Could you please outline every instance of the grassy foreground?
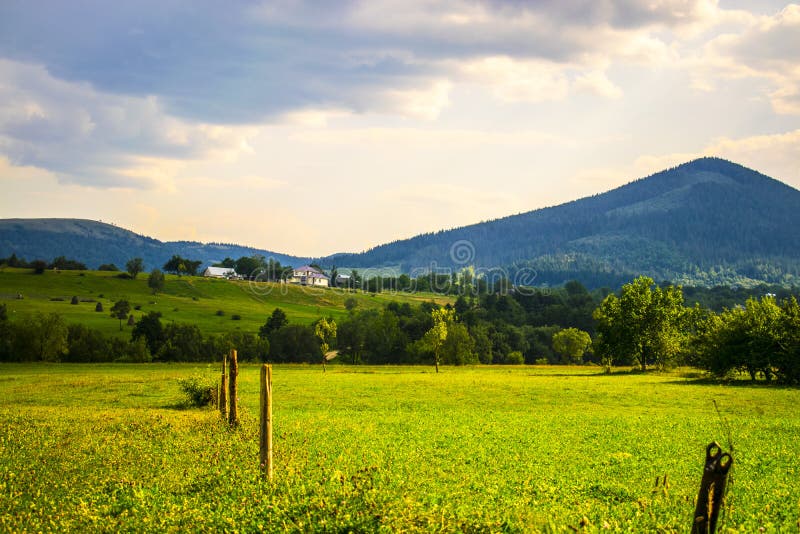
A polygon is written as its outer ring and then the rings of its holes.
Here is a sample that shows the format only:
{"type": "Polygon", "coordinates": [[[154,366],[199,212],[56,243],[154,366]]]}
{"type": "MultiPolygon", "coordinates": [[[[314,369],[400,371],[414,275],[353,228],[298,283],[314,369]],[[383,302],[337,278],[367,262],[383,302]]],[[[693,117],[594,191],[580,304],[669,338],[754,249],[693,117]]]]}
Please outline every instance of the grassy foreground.
{"type": "Polygon", "coordinates": [[[800,389],[707,385],[678,373],[599,375],[595,369],[575,367],[446,368],[438,375],[423,367],[357,368],[333,365],[324,375],[317,366],[276,366],[274,370],[276,478],[271,485],[259,479],[257,439],[258,367],[242,366],[240,380],[243,425],[230,432],[212,409],[183,409],[176,379],[198,373],[218,375],[216,368],[185,365],[0,365],[0,531],[147,531],[222,530],[286,532],[478,532],[647,531],[688,532],[707,442],[727,439],[711,402],[715,399],[729,423],[736,450],[729,504],[721,532],[797,531],[800,518],[800,441],[800,389]],[[654,488],[655,478],[667,474],[670,486],[654,488]]]}

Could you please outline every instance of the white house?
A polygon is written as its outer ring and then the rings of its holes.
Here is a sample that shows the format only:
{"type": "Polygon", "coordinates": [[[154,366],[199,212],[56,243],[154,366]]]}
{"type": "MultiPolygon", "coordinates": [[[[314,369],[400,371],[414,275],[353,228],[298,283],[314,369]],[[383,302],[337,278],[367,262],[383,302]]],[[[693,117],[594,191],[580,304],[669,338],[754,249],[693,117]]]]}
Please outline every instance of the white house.
{"type": "Polygon", "coordinates": [[[308,285],[324,287],[329,287],[330,283],[330,278],[316,268],[308,265],[304,265],[293,269],[293,274],[290,280],[291,283],[295,283],[303,285],[308,285]]]}
{"type": "Polygon", "coordinates": [[[237,276],[235,269],[231,268],[223,267],[210,267],[212,266],[206,268],[203,274],[204,277],[223,278],[236,278],[237,276]]]}

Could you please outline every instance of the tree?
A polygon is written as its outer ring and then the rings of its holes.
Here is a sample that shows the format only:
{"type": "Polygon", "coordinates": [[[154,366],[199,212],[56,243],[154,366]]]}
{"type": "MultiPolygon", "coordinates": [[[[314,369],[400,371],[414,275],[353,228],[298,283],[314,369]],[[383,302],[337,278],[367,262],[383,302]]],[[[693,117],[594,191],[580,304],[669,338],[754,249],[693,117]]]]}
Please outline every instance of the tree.
{"type": "Polygon", "coordinates": [[[582,363],[583,356],[591,346],[591,338],[588,333],[576,328],[568,328],[555,333],[552,338],[553,349],[560,354],[565,362],[578,364],[582,363]]]}
{"type": "Polygon", "coordinates": [[[144,264],[142,258],[138,257],[133,258],[126,263],[126,270],[132,279],[136,279],[139,273],[144,270],[144,264]]]}
{"type": "Polygon", "coordinates": [[[153,269],[150,274],[148,278],[148,286],[151,290],[154,295],[163,290],[165,285],[165,277],[163,272],[157,269],[153,269]]]}
{"type": "Polygon", "coordinates": [[[43,274],[47,267],[47,263],[43,260],[37,260],[30,262],[30,267],[34,270],[34,274],[43,274]]]}
{"type": "Polygon", "coordinates": [[[259,337],[263,339],[268,339],[272,333],[289,324],[288,318],[283,310],[279,308],[275,308],[271,315],[267,320],[265,324],[260,327],[259,332],[259,337]]]}
{"type": "Polygon", "coordinates": [[[315,335],[319,341],[320,347],[320,351],[322,355],[322,360],[323,370],[325,370],[325,365],[327,354],[336,340],[337,326],[334,320],[322,318],[315,323],[314,330],[315,335]]]}
{"type": "Polygon", "coordinates": [[[470,335],[466,326],[462,324],[454,322],[448,326],[446,338],[442,347],[442,362],[453,365],[466,365],[478,363],[478,359],[475,353],[475,342],[470,335]]]}
{"type": "Polygon", "coordinates": [[[64,256],[59,256],[54,259],[48,267],[48,268],[62,270],[87,270],[86,265],[82,263],[72,259],[68,259],[64,256]]]}
{"type": "Polygon", "coordinates": [[[160,312],[151,311],[142,317],[136,323],[132,331],[132,339],[135,341],[143,337],[147,344],[150,354],[154,355],[158,354],[165,341],[165,337],[164,328],[160,320],[161,314],[160,312]]]}
{"type": "Polygon", "coordinates": [[[255,255],[248,257],[244,256],[239,258],[236,262],[235,269],[238,274],[247,277],[255,276],[259,270],[265,268],[265,258],[261,255],[255,255]]]}
{"type": "Polygon", "coordinates": [[[17,358],[23,360],[32,359],[42,361],[59,361],[67,351],[68,346],[67,342],[68,332],[67,327],[62,318],[57,313],[44,314],[38,311],[34,316],[23,319],[16,327],[16,331],[13,340],[14,346],[13,351],[17,358]]]}
{"type": "Polygon", "coordinates": [[[320,346],[311,326],[296,324],[289,324],[272,333],[269,344],[270,359],[276,362],[297,363],[308,363],[321,361],[320,346]]]}
{"type": "Polygon", "coordinates": [[[421,341],[422,346],[427,350],[433,354],[436,371],[438,374],[441,357],[441,352],[448,335],[448,325],[454,321],[454,310],[445,308],[439,308],[431,311],[431,317],[433,325],[424,335],[421,341]]]}
{"type": "Polygon", "coordinates": [[[120,322],[120,331],[122,331],[122,321],[128,318],[128,314],[130,313],[131,307],[127,300],[120,300],[115,302],[110,311],[112,317],[117,318],[120,322]]]}
{"type": "Polygon", "coordinates": [[[345,309],[349,312],[353,312],[358,306],[358,301],[353,297],[347,297],[349,298],[345,299],[344,304],[345,309]]]}
{"type": "Polygon", "coordinates": [[[202,264],[202,261],[183,258],[178,255],[174,255],[163,266],[164,271],[176,274],[181,274],[196,275],[198,267],[202,264]]]}
{"type": "Polygon", "coordinates": [[[593,316],[597,323],[597,353],[608,368],[613,362],[638,363],[644,372],[652,362],[662,368],[673,363],[675,356],[679,353],[683,336],[682,323],[684,312],[682,290],[678,287],[670,286],[653,288],[653,280],[647,277],[641,276],[623,287],[619,298],[612,294],[607,296],[595,311],[593,316]]]}
{"type": "Polygon", "coordinates": [[[109,264],[101,264],[98,268],[99,271],[110,271],[114,272],[119,271],[119,269],[116,265],[112,263],[107,263],[109,264]]]}

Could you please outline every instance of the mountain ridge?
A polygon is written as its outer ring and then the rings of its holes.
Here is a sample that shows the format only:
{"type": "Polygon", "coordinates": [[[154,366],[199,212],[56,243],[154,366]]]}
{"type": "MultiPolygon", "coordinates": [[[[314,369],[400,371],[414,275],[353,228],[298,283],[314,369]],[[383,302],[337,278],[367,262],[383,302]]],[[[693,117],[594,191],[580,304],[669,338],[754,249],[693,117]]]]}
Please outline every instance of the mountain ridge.
{"type": "MultiPolygon", "coordinates": [[[[720,158],[701,158],[638,179],[608,191],[556,205],[452,229],[426,233],[406,239],[389,242],[358,253],[338,253],[315,260],[325,267],[376,269],[415,274],[438,270],[453,272],[472,265],[479,270],[502,270],[512,281],[522,273],[537,284],[559,284],[574,278],[589,286],[616,286],[641,273],[657,279],[704,285],[718,284],[795,283],[800,273],[800,191],[756,171],[720,158]]],[[[111,250],[120,257],[125,250],[147,252],[161,264],[173,254],[209,261],[258,253],[292,266],[313,260],[249,247],[185,241],[164,242],[130,232],[111,250]]],[[[9,229],[15,220],[0,220],[0,257],[14,252],[29,259],[40,254],[25,253],[9,229]]],[[[60,218],[31,223],[30,237],[47,245],[46,229],[56,227],[60,218]]],[[[89,238],[116,233],[85,226],[106,224],[85,220],[66,220],[89,238]]],[[[94,263],[78,256],[79,247],[66,254],[50,246],[48,258],[63,254],[90,264],[94,263]]]]}

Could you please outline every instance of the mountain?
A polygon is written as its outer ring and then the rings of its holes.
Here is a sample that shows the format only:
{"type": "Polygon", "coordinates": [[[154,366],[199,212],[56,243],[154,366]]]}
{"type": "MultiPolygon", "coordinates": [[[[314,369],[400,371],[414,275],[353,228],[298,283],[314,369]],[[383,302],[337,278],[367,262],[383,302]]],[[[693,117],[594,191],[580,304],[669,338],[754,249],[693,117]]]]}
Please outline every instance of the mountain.
{"type": "MultiPolygon", "coordinates": [[[[800,284],[800,191],[741,165],[717,158],[702,158],[658,173],[607,192],[568,203],[477,224],[388,243],[357,254],[338,254],[317,260],[322,266],[346,269],[379,269],[396,273],[455,272],[470,266],[490,279],[506,275],[516,284],[557,285],[575,278],[589,287],[616,287],[640,274],[690,285],[754,285],[758,283],[800,284]]],[[[260,254],[294,266],[311,260],[248,247],[190,242],[163,242],[106,224],[84,220],[60,219],[0,219],[0,258],[14,253],[29,260],[64,255],[93,267],[110,261],[122,267],[130,257],[142,256],[147,267],[160,266],[174,254],[209,263],[225,258],[260,254]]]]}
{"type": "Polygon", "coordinates": [[[774,283],[795,283],[800,271],[800,191],[741,165],[717,158],[702,158],[658,173],[607,192],[560,205],[451,230],[427,234],[379,246],[360,254],[343,254],[323,259],[329,264],[359,268],[392,266],[406,273],[433,268],[446,271],[471,265],[490,274],[501,271],[520,282],[557,285],[574,278],[589,286],[616,286],[641,273],[657,279],[700,285],[774,283]]]}
{"type": "Polygon", "coordinates": [[[226,257],[236,258],[258,254],[273,258],[283,264],[294,265],[308,262],[309,258],[301,258],[238,245],[213,243],[206,244],[192,241],[163,242],[108,224],[96,221],[76,219],[1,219],[0,224],[0,257],[8,257],[13,253],[26,260],[41,259],[49,260],[62,255],[82,262],[93,269],[104,263],[113,263],[123,269],[128,259],[141,256],[147,269],[159,268],[174,255],[201,261],[206,265],[220,261],[226,257]]]}

